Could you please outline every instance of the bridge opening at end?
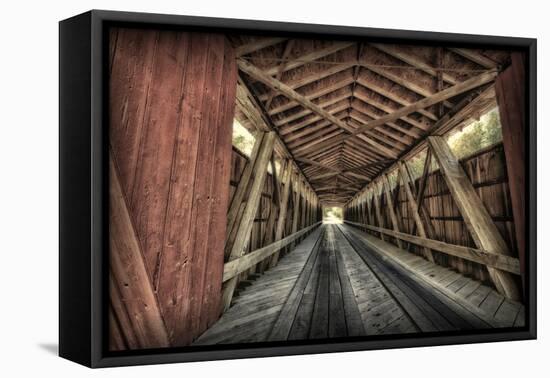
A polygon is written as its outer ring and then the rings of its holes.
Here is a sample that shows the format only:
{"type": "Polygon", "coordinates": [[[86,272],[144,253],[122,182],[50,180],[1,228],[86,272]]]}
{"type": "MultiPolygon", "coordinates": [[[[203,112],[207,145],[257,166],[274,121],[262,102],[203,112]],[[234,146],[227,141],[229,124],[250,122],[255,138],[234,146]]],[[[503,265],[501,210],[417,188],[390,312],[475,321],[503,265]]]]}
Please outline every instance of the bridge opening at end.
{"type": "Polygon", "coordinates": [[[332,206],[327,206],[323,208],[323,224],[342,224],[343,222],[343,211],[342,207],[332,206]]]}

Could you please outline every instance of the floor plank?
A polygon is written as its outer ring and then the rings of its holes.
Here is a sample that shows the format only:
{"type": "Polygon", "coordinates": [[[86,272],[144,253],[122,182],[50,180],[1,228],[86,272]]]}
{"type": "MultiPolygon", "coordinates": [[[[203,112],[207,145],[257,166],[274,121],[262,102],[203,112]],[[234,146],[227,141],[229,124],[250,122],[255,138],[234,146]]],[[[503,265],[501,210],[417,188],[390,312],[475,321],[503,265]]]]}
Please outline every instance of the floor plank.
{"type": "Polygon", "coordinates": [[[491,287],[436,264],[348,225],[323,225],[314,231],[280,259],[278,265],[258,276],[252,276],[239,290],[231,306],[218,321],[194,342],[198,345],[242,343],[282,340],[325,339],[351,336],[362,336],[473,329],[492,327],[522,327],[525,322],[525,307],[520,303],[507,300],[491,287]]]}

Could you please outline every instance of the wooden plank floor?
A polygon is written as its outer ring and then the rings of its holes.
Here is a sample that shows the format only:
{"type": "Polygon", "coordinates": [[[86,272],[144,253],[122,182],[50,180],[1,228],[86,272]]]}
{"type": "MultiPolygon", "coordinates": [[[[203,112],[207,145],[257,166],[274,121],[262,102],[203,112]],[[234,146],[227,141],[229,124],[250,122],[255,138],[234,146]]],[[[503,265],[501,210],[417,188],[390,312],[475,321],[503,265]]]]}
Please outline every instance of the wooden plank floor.
{"type": "Polygon", "coordinates": [[[497,327],[522,326],[524,321],[523,305],[505,299],[492,289],[466,277],[432,263],[348,225],[323,225],[309,235],[293,251],[282,258],[276,267],[265,273],[240,292],[227,312],[194,343],[197,345],[292,340],[339,338],[353,336],[478,329],[497,327]]]}

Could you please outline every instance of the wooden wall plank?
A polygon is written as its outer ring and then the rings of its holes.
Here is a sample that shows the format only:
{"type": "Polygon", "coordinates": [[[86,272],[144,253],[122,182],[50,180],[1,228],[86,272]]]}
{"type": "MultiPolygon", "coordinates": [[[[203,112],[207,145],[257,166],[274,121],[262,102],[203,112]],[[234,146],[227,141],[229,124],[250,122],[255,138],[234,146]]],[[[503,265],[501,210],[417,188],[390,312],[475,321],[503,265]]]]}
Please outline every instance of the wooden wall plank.
{"type": "MultiPolygon", "coordinates": [[[[229,261],[239,258],[245,253],[245,248],[249,240],[254,220],[257,210],[263,187],[267,173],[267,168],[273,152],[275,137],[275,132],[268,132],[262,142],[259,155],[253,169],[255,176],[249,194],[242,217],[240,220],[236,237],[229,254],[229,261]]],[[[229,309],[237,282],[237,276],[226,282],[223,289],[222,297],[224,309],[229,309]]]]}
{"type": "MultiPolygon", "coordinates": [[[[425,238],[428,236],[423,222],[419,213],[419,207],[414,196],[410,186],[410,181],[409,173],[405,166],[403,162],[399,162],[400,176],[404,186],[410,211],[413,217],[418,233],[420,237],[425,238]]],[[[429,248],[425,248],[424,251],[426,258],[432,262],[434,262],[433,256],[429,248]]]]}
{"type": "MultiPolygon", "coordinates": [[[[393,229],[397,232],[400,232],[399,221],[394,209],[395,209],[394,203],[390,189],[390,184],[387,175],[384,174],[382,178],[383,186],[386,197],[388,213],[389,213],[393,229]]],[[[398,247],[402,248],[401,240],[397,239],[396,242],[398,247]]]]}
{"type": "Polygon", "coordinates": [[[122,189],[129,201],[130,216],[136,227],[136,233],[143,250],[147,270],[157,294],[164,323],[172,346],[187,345],[218,318],[220,313],[223,252],[229,195],[229,176],[231,168],[231,137],[237,76],[237,71],[233,49],[223,35],[169,31],[119,29],[112,37],[112,64],[110,82],[110,142],[117,164],[120,168],[122,189]]]}

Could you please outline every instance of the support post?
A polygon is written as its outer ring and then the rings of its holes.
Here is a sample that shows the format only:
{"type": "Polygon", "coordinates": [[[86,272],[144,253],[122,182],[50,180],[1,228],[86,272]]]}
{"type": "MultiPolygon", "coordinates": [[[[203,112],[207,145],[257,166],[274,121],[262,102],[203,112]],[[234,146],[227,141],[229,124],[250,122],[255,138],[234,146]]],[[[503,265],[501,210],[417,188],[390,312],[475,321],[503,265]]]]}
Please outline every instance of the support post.
{"type": "MultiPolygon", "coordinates": [[[[284,232],[284,228],[287,215],[288,204],[289,200],[290,188],[290,179],[292,171],[292,165],[288,163],[282,177],[283,190],[281,200],[279,214],[276,227],[275,236],[275,241],[279,241],[283,236],[284,232]]],[[[279,251],[277,251],[272,257],[269,263],[270,268],[274,267],[277,263],[279,258],[279,251]]]]}
{"type": "MultiPolygon", "coordinates": [[[[373,195],[373,200],[375,207],[375,213],[377,221],[377,226],[381,228],[384,228],[384,224],[383,219],[381,214],[380,203],[380,198],[382,194],[379,189],[379,188],[375,187],[378,185],[375,185],[373,195]]],[[[385,237],[381,232],[380,235],[381,240],[385,241],[385,237]]]]}
{"type": "MultiPolygon", "coordinates": [[[[399,169],[401,173],[401,179],[403,183],[408,202],[409,208],[412,214],[420,237],[426,238],[427,236],[426,230],[423,223],[418,210],[418,205],[415,199],[410,186],[410,178],[405,166],[401,160],[398,164],[399,169]]],[[[432,251],[428,248],[423,248],[424,253],[426,257],[429,261],[434,262],[432,251]]]]}
{"type": "MultiPolygon", "coordinates": [[[[478,195],[459,162],[452,152],[446,141],[440,136],[431,136],[427,139],[453,198],[476,245],[480,249],[499,254],[510,255],[510,251],[478,195]]],[[[521,292],[513,276],[509,273],[488,267],[488,271],[498,291],[510,299],[521,300],[521,292]]]]}
{"type": "MultiPolygon", "coordinates": [[[[400,232],[398,220],[395,210],[394,204],[392,196],[390,189],[389,179],[385,173],[382,177],[384,190],[386,195],[390,217],[392,223],[393,231],[400,232]]],[[[397,244],[399,248],[403,248],[401,240],[396,239],[397,244]]]]}
{"type": "MultiPolygon", "coordinates": [[[[298,231],[298,226],[299,220],[298,222],[299,213],[300,185],[301,181],[299,176],[300,175],[296,174],[292,189],[294,193],[293,194],[293,212],[291,230],[291,235],[298,231]]],[[[293,246],[297,243],[293,243],[292,246],[293,246]]]]}
{"type": "Polygon", "coordinates": [[[227,246],[233,244],[233,239],[236,233],[235,225],[242,214],[243,206],[243,200],[247,192],[250,188],[250,183],[253,178],[253,170],[259,155],[260,147],[262,144],[266,133],[259,132],[255,134],[255,143],[249,160],[242,173],[237,187],[233,196],[227,216],[228,221],[227,225],[226,244],[226,254],[229,253],[227,246]]]}
{"type": "MultiPolygon", "coordinates": [[[[253,168],[254,178],[251,184],[247,201],[242,215],[238,222],[238,227],[234,243],[230,246],[225,246],[229,248],[229,254],[228,262],[242,256],[250,237],[250,233],[258,207],[267,172],[267,168],[273,151],[275,136],[275,132],[268,132],[263,136],[257,159],[255,159],[253,168]]],[[[224,285],[222,297],[223,297],[224,310],[228,309],[230,305],[237,282],[238,277],[234,277],[224,285]]]]}

